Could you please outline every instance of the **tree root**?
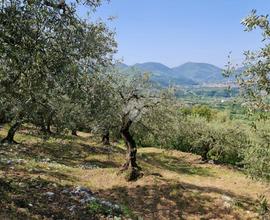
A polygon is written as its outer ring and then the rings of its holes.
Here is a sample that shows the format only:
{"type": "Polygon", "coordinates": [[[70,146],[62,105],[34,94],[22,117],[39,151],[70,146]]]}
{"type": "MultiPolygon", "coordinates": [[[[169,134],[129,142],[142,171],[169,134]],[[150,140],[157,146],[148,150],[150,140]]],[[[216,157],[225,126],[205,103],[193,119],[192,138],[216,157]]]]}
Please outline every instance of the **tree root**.
{"type": "Polygon", "coordinates": [[[142,177],[143,175],[143,174],[139,169],[135,168],[130,168],[132,169],[128,169],[126,173],[125,178],[127,181],[135,181],[142,177]]]}
{"type": "Polygon", "coordinates": [[[5,138],[1,140],[0,143],[1,144],[20,144],[14,140],[9,140],[6,138],[5,138]]]}
{"type": "Polygon", "coordinates": [[[143,176],[143,172],[141,172],[142,168],[136,164],[135,163],[135,167],[131,167],[129,162],[125,162],[127,163],[124,163],[122,167],[120,169],[118,173],[118,175],[122,173],[125,173],[125,179],[128,181],[135,181],[143,176]]]}

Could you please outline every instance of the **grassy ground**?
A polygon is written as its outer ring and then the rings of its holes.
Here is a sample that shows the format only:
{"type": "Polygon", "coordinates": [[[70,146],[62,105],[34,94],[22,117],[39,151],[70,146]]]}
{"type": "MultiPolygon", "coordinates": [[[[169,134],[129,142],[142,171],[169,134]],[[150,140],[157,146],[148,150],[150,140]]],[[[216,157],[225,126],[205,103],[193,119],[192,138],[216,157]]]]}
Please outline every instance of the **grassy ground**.
{"type": "MultiPolygon", "coordinates": [[[[123,174],[119,175],[118,171],[125,158],[125,151],[120,143],[110,147],[102,146],[91,135],[84,133],[79,133],[79,137],[66,136],[50,138],[45,141],[34,129],[22,128],[16,137],[20,145],[10,145],[0,146],[0,219],[108,219],[108,213],[100,216],[99,212],[105,212],[96,203],[81,204],[76,196],[64,193],[67,189],[71,191],[77,186],[83,186],[92,191],[95,197],[120,205],[123,211],[122,219],[242,219],[260,219],[260,213],[265,206],[262,200],[258,200],[259,195],[265,195],[266,200],[270,200],[270,186],[247,178],[239,171],[225,166],[209,164],[202,164],[199,157],[191,154],[154,148],[140,148],[138,154],[138,160],[143,169],[144,176],[135,182],[126,182],[123,174]],[[53,193],[53,196],[48,196],[48,193],[53,193]]],[[[0,130],[0,137],[6,133],[6,128],[0,130]]]]}

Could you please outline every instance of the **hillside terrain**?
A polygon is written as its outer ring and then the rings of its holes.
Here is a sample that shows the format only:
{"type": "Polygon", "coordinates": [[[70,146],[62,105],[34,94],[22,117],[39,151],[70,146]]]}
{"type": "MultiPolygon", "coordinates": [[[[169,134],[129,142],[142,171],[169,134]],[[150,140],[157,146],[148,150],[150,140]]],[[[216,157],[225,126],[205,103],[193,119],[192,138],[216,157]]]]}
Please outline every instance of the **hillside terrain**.
{"type": "Polygon", "coordinates": [[[152,80],[162,86],[174,85],[187,86],[201,85],[216,84],[222,84],[232,80],[232,78],[225,78],[222,73],[223,69],[220,68],[211,64],[205,63],[188,62],[183,64],[176,67],[170,68],[163,64],[155,62],[147,62],[145,63],[140,63],[133,65],[129,66],[123,63],[118,64],[119,69],[124,72],[129,73],[133,72],[131,70],[137,69],[142,71],[151,73],[152,80]]]}
{"type": "Polygon", "coordinates": [[[245,11],[240,3],[234,5],[209,2],[185,4],[181,1],[168,2],[162,1],[146,1],[142,4],[136,1],[112,3],[100,0],[46,0],[42,1],[2,0],[0,6],[0,220],[186,220],[270,220],[270,21],[266,4],[256,5],[249,15],[243,19],[245,11]],[[251,38],[247,41],[237,28],[240,20],[243,31],[259,33],[260,39],[251,38]],[[188,62],[180,65],[179,60],[207,60],[212,63],[221,63],[220,67],[208,63],[188,62]],[[173,68],[157,62],[144,62],[161,59],[178,64],[173,68]],[[119,57],[137,64],[131,65],[116,62],[119,57]],[[115,17],[108,14],[120,15],[115,23],[115,17]],[[232,47],[234,52],[228,54],[232,47]],[[242,47],[247,49],[241,53],[242,47]]]}
{"type": "Polygon", "coordinates": [[[176,67],[172,68],[176,75],[181,75],[191,79],[196,82],[200,84],[205,83],[224,82],[226,80],[222,74],[222,69],[211,64],[205,63],[199,63],[189,62],[176,67]]]}
{"type": "MultiPolygon", "coordinates": [[[[48,139],[33,128],[28,126],[21,128],[16,137],[19,144],[15,145],[0,145],[0,191],[1,195],[0,206],[0,219],[113,219],[112,216],[119,216],[115,219],[237,219],[260,219],[259,215],[262,204],[258,196],[264,194],[269,201],[270,197],[270,189],[268,185],[248,179],[242,172],[231,167],[206,163],[202,163],[200,157],[189,153],[184,153],[177,151],[160,149],[149,147],[139,149],[138,160],[143,169],[143,177],[134,182],[127,182],[123,174],[119,174],[119,168],[125,159],[125,152],[122,143],[113,143],[113,146],[104,146],[91,134],[79,132],[79,136],[55,136],[48,139]]],[[[0,131],[0,137],[4,136],[7,130],[3,127],[0,131]]]]}

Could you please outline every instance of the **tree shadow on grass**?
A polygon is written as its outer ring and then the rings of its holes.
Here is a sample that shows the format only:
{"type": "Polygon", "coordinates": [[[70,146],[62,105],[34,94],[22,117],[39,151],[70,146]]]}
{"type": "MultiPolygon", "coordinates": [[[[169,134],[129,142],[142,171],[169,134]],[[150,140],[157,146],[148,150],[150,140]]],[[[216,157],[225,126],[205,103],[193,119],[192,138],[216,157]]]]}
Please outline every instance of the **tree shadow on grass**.
{"type": "Polygon", "coordinates": [[[7,160],[18,159],[34,160],[37,162],[44,162],[63,165],[70,167],[77,168],[82,168],[89,169],[86,167],[93,168],[111,168],[120,167],[121,164],[115,162],[113,155],[121,151],[112,146],[101,146],[99,147],[86,144],[71,143],[45,142],[40,142],[38,143],[33,143],[3,146],[0,147],[0,155],[7,160]],[[99,156],[103,157],[107,155],[107,159],[105,161],[101,159],[99,160],[99,156]],[[95,158],[91,158],[92,155],[95,158]],[[16,154],[15,156],[14,151],[16,154]]]}
{"type": "Polygon", "coordinates": [[[54,131],[50,132],[44,132],[37,128],[29,126],[22,126],[18,132],[18,134],[19,134],[34,138],[40,138],[46,140],[53,138],[61,140],[70,141],[78,140],[81,141],[85,141],[89,140],[89,137],[75,136],[70,134],[64,133],[58,133],[54,131]]]}
{"type": "Polygon", "coordinates": [[[133,210],[135,214],[144,218],[156,220],[161,219],[186,219],[190,217],[198,219],[243,219],[242,214],[248,211],[252,211],[252,199],[239,196],[232,193],[217,188],[205,187],[200,187],[195,185],[182,183],[172,183],[174,184],[165,183],[161,184],[150,185],[131,188],[123,187],[117,187],[110,190],[101,190],[99,193],[109,199],[117,201],[117,202],[126,206],[133,210]],[[224,201],[220,198],[225,195],[229,196],[234,200],[242,204],[241,213],[239,213],[239,207],[234,207],[234,205],[229,208],[224,205],[224,201]],[[215,197],[213,197],[212,193],[215,193],[215,197]]]}
{"type": "Polygon", "coordinates": [[[17,157],[33,159],[40,161],[55,162],[73,167],[74,167],[79,163],[85,159],[90,153],[92,148],[94,148],[95,147],[88,146],[88,150],[80,148],[80,146],[75,143],[60,143],[40,142],[42,143],[32,144],[26,144],[12,145],[5,147],[1,148],[4,150],[5,149],[9,150],[12,149],[16,151],[17,155],[17,157]]]}
{"type": "Polygon", "coordinates": [[[165,170],[176,172],[180,174],[196,175],[203,176],[213,176],[210,169],[197,166],[195,166],[189,162],[185,161],[184,159],[159,153],[145,153],[141,155],[142,159],[155,167],[165,170]]]}
{"type": "Polygon", "coordinates": [[[56,179],[60,182],[64,180],[65,181],[74,182],[78,181],[78,178],[71,175],[66,174],[61,171],[46,170],[42,169],[35,169],[31,171],[28,173],[39,175],[43,175],[52,177],[56,179]]]}
{"type": "Polygon", "coordinates": [[[115,162],[110,160],[106,161],[102,161],[97,159],[88,159],[86,160],[82,163],[80,165],[82,168],[87,169],[104,168],[115,168],[120,167],[121,164],[115,162]]]}
{"type": "Polygon", "coordinates": [[[79,180],[77,176],[72,175],[69,170],[64,170],[63,168],[59,167],[56,168],[52,167],[45,167],[40,164],[28,165],[27,162],[22,164],[23,163],[18,163],[15,161],[10,164],[6,164],[6,162],[0,162],[0,172],[7,173],[11,170],[21,175],[23,175],[37,177],[43,176],[45,178],[58,180],[56,181],[60,182],[65,181],[71,182],[75,182],[79,180]]]}
{"type": "Polygon", "coordinates": [[[42,142],[44,143],[31,144],[23,145],[25,144],[20,144],[19,155],[37,160],[38,161],[42,161],[55,162],[73,167],[77,165],[77,161],[83,160],[87,155],[86,153],[79,150],[76,146],[76,145],[71,144],[59,143],[54,143],[42,142]]]}
{"type": "Polygon", "coordinates": [[[87,212],[87,207],[82,205],[79,201],[68,193],[63,193],[63,190],[72,189],[74,188],[71,186],[60,186],[57,181],[46,180],[41,178],[35,178],[32,176],[22,175],[24,176],[15,175],[10,173],[4,177],[0,175],[0,192],[1,196],[0,203],[0,217],[4,216],[7,219],[25,220],[26,219],[79,219],[83,220],[92,219],[99,219],[94,216],[87,212]],[[77,207],[73,211],[69,211],[71,206],[77,207]]]}
{"type": "Polygon", "coordinates": [[[113,145],[107,146],[102,146],[96,147],[90,146],[87,144],[81,143],[80,145],[84,150],[84,151],[94,154],[92,153],[99,154],[108,154],[119,153],[123,153],[123,155],[126,151],[116,146],[111,146],[113,145]]]}
{"type": "Polygon", "coordinates": [[[39,162],[44,162],[44,161],[49,163],[53,162],[76,168],[77,167],[83,166],[85,162],[89,161],[89,156],[96,154],[97,155],[108,155],[108,162],[106,161],[98,160],[90,162],[94,165],[103,168],[120,166],[116,164],[111,157],[114,153],[124,153],[125,151],[117,147],[113,146],[93,146],[84,142],[85,141],[90,141],[89,137],[85,137],[68,135],[53,135],[53,139],[43,139],[42,133],[38,129],[31,127],[27,126],[21,128],[18,132],[19,136],[17,136],[17,140],[22,140],[23,142],[17,145],[0,146],[0,151],[13,150],[13,151],[7,152],[6,157],[11,159],[14,158],[13,152],[15,152],[17,158],[28,159],[32,160],[33,159],[39,162]]]}

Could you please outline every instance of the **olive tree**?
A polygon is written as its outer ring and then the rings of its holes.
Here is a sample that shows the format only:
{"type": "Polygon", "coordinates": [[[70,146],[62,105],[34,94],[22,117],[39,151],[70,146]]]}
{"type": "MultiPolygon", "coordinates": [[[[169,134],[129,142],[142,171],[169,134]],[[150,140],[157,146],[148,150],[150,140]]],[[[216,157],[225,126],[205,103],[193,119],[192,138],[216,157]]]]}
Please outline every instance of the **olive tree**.
{"type": "Polygon", "coordinates": [[[253,130],[256,135],[258,140],[253,143],[245,152],[244,157],[244,162],[246,170],[252,177],[270,179],[269,173],[270,167],[269,163],[270,159],[269,144],[269,131],[267,118],[269,118],[270,106],[270,30],[269,15],[262,15],[258,16],[256,10],[253,10],[250,15],[245,18],[242,22],[246,31],[251,31],[258,28],[262,31],[262,41],[264,46],[257,51],[248,51],[244,52],[245,58],[243,71],[235,71],[235,68],[230,61],[228,67],[227,74],[233,74],[236,76],[239,85],[243,92],[245,103],[249,106],[251,110],[259,111],[264,117],[266,123],[262,124],[259,122],[255,123],[254,130],[253,130]]]}
{"type": "Polygon", "coordinates": [[[241,23],[245,26],[245,31],[251,31],[258,28],[262,31],[262,41],[265,45],[257,51],[245,51],[244,53],[245,59],[243,63],[243,68],[236,71],[236,67],[229,61],[227,70],[225,75],[235,75],[235,76],[240,87],[241,88],[246,101],[245,104],[246,104],[253,109],[257,109],[262,110],[266,112],[270,112],[270,46],[270,26],[269,22],[268,15],[262,15],[258,16],[255,9],[253,10],[250,15],[245,18],[241,23]]]}
{"type": "MultiPolygon", "coordinates": [[[[44,1],[23,1],[19,0],[13,1],[5,0],[0,3],[0,74],[1,96],[2,102],[8,103],[12,110],[12,120],[10,129],[7,136],[2,142],[14,143],[14,134],[21,124],[26,121],[30,121],[43,126],[43,128],[46,123],[48,131],[51,123],[60,122],[60,120],[52,120],[57,116],[66,114],[71,108],[65,106],[72,105],[84,106],[81,101],[89,100],[92,94],[84,94],[83,88],[87,78],[101,66],[105,66],[110,64],[112,60],[112,55],[115,51],[116,44],[114,40],[114,35],[103,22],[94,23],[90,23],[79,18],[75,12],[80,2],[67,4],[61,1],[60,3],[44,1]]],[[[85,1],[89,5],[96,8],[102,1],[85,1]]],[[[77,121],[71,117],[65,121],[77,121]]]]}
{"type": "Polygon", "coordinates": [[[141,174],[140,172],[141,168],[137,162],[137,145],[132,130],[133,126],[141,122],[144,115],[153,109],[157,107],[161,101],[162,97],[160,91],[156,90],[151,84],[149,80],[149,76],[146,74],[142,74],[138,73],[131,76],[123,73],[117,73],[112,80],[113,84],[113,88],[115,100],[114,105],[114,112],[113,114],[115,118],[114,121],[117,125],[118,122],[119,131],[125,143],[127,149],[126,158],[126,162],[122,165],[121,171],[129,170],[130,171],[127,177],[128,180],[134,180],[138,178],[141,174]]]}

